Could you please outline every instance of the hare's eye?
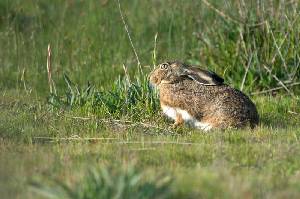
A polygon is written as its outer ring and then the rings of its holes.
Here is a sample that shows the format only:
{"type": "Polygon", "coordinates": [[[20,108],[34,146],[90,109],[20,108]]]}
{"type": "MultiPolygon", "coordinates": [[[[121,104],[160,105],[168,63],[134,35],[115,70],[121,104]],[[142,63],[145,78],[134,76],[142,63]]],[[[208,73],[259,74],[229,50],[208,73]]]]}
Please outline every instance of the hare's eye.
{"type": "Polygon", "coordinates": [[[168,64],[166,63],[164,63],[160,65],[160,68],[163,70],[167,70],[168,68],[168,64]]]}

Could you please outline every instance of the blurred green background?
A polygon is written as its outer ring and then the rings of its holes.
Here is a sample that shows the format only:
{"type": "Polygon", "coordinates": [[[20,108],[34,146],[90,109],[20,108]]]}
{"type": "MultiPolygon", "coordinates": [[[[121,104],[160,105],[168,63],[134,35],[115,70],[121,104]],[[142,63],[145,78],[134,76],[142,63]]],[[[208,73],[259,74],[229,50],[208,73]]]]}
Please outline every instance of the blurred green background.
{"type": "MultiPolygon", "coordinates": [[[[166,60],[181,60],[191,64],[197,64],[210,69],[225,77],[227,83],[239,88],[246,70],[250,67],[245,79],[244,89],[249,92],[266,89],[278,86],[278,82],[264,69],[263,64],[267,64],[274,75],[287,84],[299,81],[299,36],[300,26],[298,1],[251,1],[237,0],[215,1],[170,0],[160,1],[156,0],[148,1],[128,0],[121,2],[121,7],[128,25],[131,36],[145,73],[150,70],[150,66],[166,60]],[[153,59],[153,51],[156,44],[156,59],[153,59]],[[157,42],[155,45],[155,37],[157,33],[157,42]]],[[[79,0],[0,0],[0,86],[7,89],[12,88],[27,89],[35,90],[41,95],[48,92],[46,66],[47,45],[52,44],[52,74],[58,88],[62,85],[64,73],[68,74],[78,85],[90,81],[100,87],[108,88],[119,75],[124,75],[122,64],[126,64],[132,77],[137,70],[137,63],[119,13],[117,1],[109,0],[91,0],[87,1],[79,0]]]]}

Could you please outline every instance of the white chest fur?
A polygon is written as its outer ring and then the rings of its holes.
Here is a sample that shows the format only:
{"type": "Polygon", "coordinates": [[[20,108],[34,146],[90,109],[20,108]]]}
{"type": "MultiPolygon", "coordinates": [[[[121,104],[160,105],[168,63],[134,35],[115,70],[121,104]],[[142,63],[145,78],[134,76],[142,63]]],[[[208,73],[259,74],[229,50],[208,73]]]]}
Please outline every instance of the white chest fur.
{"type": "Polygon", "coordinates": [[[180,108],[175,108],[167,106],[162,106],[163,113],[167,115],[169,117],[174,120],[176,120],[176,116],[177,118],[180,114],[182,118],[186,123],[187,123],[197,128],[207,131],[211,129],[213,127],[208,123],[206,123],[198,121],[198,120],[191,115],[185,110],[179,109],[180,108]]]}

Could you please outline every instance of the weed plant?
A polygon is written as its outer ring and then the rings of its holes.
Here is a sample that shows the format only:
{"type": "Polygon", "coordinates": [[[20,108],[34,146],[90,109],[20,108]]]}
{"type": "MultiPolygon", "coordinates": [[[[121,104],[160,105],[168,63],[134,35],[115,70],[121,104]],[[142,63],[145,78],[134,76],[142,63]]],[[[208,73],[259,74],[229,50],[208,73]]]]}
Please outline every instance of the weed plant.
{"type": "Polygon", "coordinates": [[[67,75],[64,75],[66,86],[65,96],[60,96],[53,93],[48,97],[48,102],[52,105],[57,108],[69,109],[80,108],[86,111],[94,114],[99,117],[111,118],[115,119],[126,118],[135,121],[139,121],[144,119],[153,117],[159,109],[159,103],[156,90],[149,84],[148,78],[140,74],[132,83],[130,80],[119,77],[117,80],[109,90],[103,90],[97,91],[89,82],[86,87],[82,88],[72,82],[67,75]]]}
{"type": "Polygon", "coordinates": [[[79,181],[75,187],[71,187],[68,185],[56,180],[52,180],[53,186],[46,186],[38,182],[32,182],[31,187],[34,191],[47,198],[58,199],[106,199],[110,198],[119,199],[129,198],[134,199],[147,199],[158,198],[162,199],[170,196],[170,188],[171,180],[168,176],[155,177],[151,177],[146,180],[146,172],[141,172],[132,166],[127,167],[129,168],[119,168],[109,169],[105,167],[97,168],[90,168],[85,176],[79,181]]]}

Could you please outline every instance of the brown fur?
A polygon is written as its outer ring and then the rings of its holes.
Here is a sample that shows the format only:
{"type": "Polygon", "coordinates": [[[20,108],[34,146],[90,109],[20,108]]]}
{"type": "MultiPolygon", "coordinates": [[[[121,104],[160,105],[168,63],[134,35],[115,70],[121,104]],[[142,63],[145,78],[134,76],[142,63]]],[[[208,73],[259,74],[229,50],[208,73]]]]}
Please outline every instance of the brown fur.
{"type": "MultiPolygon", "coordinates": [[[[166,70],[156,69],[150,74],[150,82],[158,87],[160,94],[160,99],[161,105],[165,105],[178,108],[185,110],[199,121],[209,123],[215,128],[219,128],[223,129],[231,127],[240,128],[247,126],[254,127],[259,123],[259,116],[256,108],[252,101],[244,94],[240,91],[233,88],[225,84],[217,85],[203,85],[198,83],[191,79],[178,75],[175,70],[180,67],[181,62],[172,62],[170,68],[171,72],[166,70]]],[[[180,115],[178,121],[175,121],[174,125],[178,125],[182,123],[182,119],[180,115]]],[[[186,67],[188,66],[184,65],[182,66],[186,67]]]]}

